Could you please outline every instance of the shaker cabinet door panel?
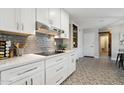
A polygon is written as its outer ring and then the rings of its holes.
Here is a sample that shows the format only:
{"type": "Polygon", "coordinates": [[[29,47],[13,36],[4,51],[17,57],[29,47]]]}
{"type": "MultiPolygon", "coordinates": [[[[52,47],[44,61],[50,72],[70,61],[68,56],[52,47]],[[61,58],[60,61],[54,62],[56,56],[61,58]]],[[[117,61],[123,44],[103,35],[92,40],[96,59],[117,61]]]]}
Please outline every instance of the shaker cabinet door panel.
{"type": "Polygon", "coordinates": [[[49,25],[49,21],[48,23],[49,17],[49,9],[47,8],[37,8],[36,11],[36,21],[37,21],[43,24],[48,25],[49,25]]]}
{"type": "Polygon", "coordinates": [[[20,27],[22,32],[29,34],[35,34],[35,9],[31,8],[23,8],[25,9],[21,9],[21,16],[20,14],[21,18],[20,27]]]}
{"type": "Polygon", "coordinates": [[[69,38],[69,16],[67,12],[62,9],[61,10],[61,28],[64,32],[62,35],[63,38],[69,38]]]}
{"type": "Polygon", "coordinates": [[[30,83],[31,81],[30,85],[44,85],[44,72],[42,71],[38,73],[31,76],[30,79],[30,83]]]}
{"type": "Polygon", "coordinates": [[[60,29],[60,8],[50,8],[49,11],[49,21],[50,25],[56,28],[60,29]]]}
{"type": "Polygon", "coordinates": [[[8,84],[11,85],[30,85],[29,78],[24,78],[24,79],[16,81],[16,82],[8,84]]]}
{"type": "Polygon", "coordinates": [[[16,16],[16,9],[14,8],[0,8],[0,30],[10,31],[14,32],[12,31],[17,31],[17,27],[16,16]]]}

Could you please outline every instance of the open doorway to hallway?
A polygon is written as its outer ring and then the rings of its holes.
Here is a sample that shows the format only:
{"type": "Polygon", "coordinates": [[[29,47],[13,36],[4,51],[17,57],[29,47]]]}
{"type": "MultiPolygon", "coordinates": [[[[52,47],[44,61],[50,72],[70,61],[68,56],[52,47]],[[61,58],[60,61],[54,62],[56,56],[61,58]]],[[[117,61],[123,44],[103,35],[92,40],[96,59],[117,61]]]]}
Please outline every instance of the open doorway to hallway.
{"type": "Polygon", "coordinates": [[[99,51],[100,57],[111,57],[111,33],[109,32],[99,32],[99,51]]]}

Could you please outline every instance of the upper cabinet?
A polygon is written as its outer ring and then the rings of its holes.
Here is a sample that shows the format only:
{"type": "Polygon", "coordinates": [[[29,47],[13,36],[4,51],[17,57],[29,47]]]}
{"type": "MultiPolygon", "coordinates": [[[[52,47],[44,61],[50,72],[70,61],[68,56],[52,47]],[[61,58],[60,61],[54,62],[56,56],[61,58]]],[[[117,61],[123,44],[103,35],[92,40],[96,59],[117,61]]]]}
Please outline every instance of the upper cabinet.
{"type": "Polygon", "coordinates": [[[20,10],[20,15],[19,16],[21,20],[17,22],[19,23],[17,24],[20,24],[20,29],[19,30],[25,33],[30,34],[35,34],[35,9],[31,8],[24,8],[20,10]]]}
{"type": "Polygon", "coordinates": [[[16,15],[16,9],[12,8],[0,8],[0,30],[4,30],[15,31],[17,30],[16,15]]]}
{"type": "Polygon", "coordinates": [[[34,34],[35,32],[35,9],[27,8],[21,8],[23,9],[19,8],[20,9],[14,8],[1,8],[0,11],[0,30],[6,31],[9,32],[23,33],[26,34],[34,34]]]}
{"type": "Polygon", "coordinates": [[[49,22],[51,26],[56,28],[61,29],[60,22],[60,8],[49,8],[49,22]]]}
{"type": "Polygon", "coordinates": [[[61,31],[65,33],[61,33],[60,37],[58,38],[69,38],[69,16],[67,12],[62,9],[58,8],[36,8],[38,9],[30,8],[1,8],[0,11],[0,29],[1,31],[12,32],[27,34],[35,34],[35,22],[37,21],[44,24],[45,25],[46,25],[57,31],[63,30],[64,31],[61,31]],[[35,11],[36,9],[36,13],[35,11]],[[35,19],[36,17],[36,21],[35,19]]]}
{"type": "Polygon", "coordinates": [[[36,20],[41,23],[45,25],[49,25],[49,9],[47,8],[37,8],[36,11],[36,20]]]}
{"type": "Polygon", "coordinates": [[[36,16],[36,20],[41,23],[48,26],[53,28],[57,28],[60,29],[61,28],[60,23],[60,9],[58,8],[37,8],[36,16]]]}
{"type": "Polygon", "coordinates": [[[61,28],[64,32],[65,33],[61,34],[61,37],[64,38],[69,38],[69,14],[65,11],[62,9],[61,10],[61,28]]]}
{"type": "Polygon", "coordinates": [[[69,38],[69,15],[64,9],[56,8],[37,8],[36,11],[37,9],[36,15],[36,19],[37,21],[46,25],[50,27],[52,27],[52,29],[61,29],[63,33],[62,33],[58,36],[55,37],[58,38],[69,38]]]}

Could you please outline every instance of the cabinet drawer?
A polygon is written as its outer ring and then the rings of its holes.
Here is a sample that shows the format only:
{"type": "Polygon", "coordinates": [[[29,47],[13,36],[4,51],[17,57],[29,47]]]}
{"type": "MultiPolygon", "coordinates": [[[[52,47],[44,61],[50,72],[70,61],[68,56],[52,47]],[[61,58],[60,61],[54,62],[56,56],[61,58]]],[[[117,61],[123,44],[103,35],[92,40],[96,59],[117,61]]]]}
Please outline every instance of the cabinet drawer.
{"type": "Polygon", "coordinates": [[[43,70],[44,67],[43,62],[36,62],[38,63],[33,63],[28,65],[22,66],[15,68],[4,71],[1,72],[1,82],[12,82],[25,77],[32,75],[32,73],[36,73],[35,72],[43,70]]]}
{"type": "Polygon", "coordinates": [[[60,63],[62,64],[56,65],[47,69],[46,70],[46,80],[48,80],[50,78],[54,77],[54,76],[58,74],[56,73],[59,73],[65,69],[64,64],[65,63],[60,63]]]}
{"type": "Polygon", "coordinates": [[[54,57],[56,58],[53,58],[46,60],[45,64],[46,62],[46,68],[56,65],[60,64],[64,62],[65,58],[64,56],[59,56],[58,58],[54,57]]]}
{"type": "Polygon", "coordinates": [[[46,81],[46,85],[56,85],[60,84],[64,81],[65,77],[65,72],[66,74],[65,68],[64,68],[58,72],[55,71],[57,70],[49,71],[51,70],[50,68],[48,72],[47,70],[46,81]],[[52,72],[53,72],[53,73],[52,74],[52,72]]]}

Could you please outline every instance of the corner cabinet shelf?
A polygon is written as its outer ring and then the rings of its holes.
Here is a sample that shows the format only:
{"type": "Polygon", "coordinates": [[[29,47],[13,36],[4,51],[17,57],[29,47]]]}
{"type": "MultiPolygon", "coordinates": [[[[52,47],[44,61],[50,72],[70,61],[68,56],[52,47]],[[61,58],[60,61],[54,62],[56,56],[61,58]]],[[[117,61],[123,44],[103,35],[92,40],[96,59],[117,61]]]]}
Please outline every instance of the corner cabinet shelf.
{"type": "Polygon", "coordinates": [[[78,46],[78,26],[77,26],[74,24],[72,24],[72,28],[73,38],[73,48],[77,48],[78,46]]]}

